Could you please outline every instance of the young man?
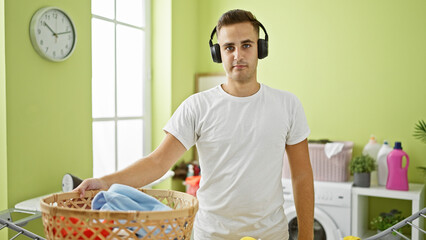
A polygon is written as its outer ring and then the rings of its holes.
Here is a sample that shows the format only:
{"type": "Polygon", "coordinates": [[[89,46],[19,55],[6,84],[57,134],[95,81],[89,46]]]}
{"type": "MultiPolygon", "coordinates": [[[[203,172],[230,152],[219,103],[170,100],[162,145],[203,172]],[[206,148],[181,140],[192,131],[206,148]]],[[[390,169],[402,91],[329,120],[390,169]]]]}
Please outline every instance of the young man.
{"type": "MultiPolygon", "coordinates": [[[[286,149],[290,163],[299,230],[298,239],[313,239],[313,214],[314,208],[313,177],[308,153],[307,138],[309,131],[303,109],[298,99],[289,92],[273,89],[257,82],[257,66],[259,54],[265,54],[258,51],[259,29],[260,24],[250,12],[242,10],[233,10],[222,15],[216,28],[218,40],[216,62],[222,62],[227,76],[227,82],[212,89],[191,96],[182,103],[164,128],[166,137],[157,149],[149,155],[123,170],[99,179],[87,179],[75,190],[83,192],[88,189],[107,189],[112,183],[120,183],[138,187],[146,185],[162,176],[183,154],[186,150],[196,144],[199,155],[202,178],[198,192],[199,208],[194,226],[194,240],[214,239],[239,239],[244,236],[275,240],[288,239],[288,229],[283,207],[283,193],[281,183],[283,157],[286,149]]],[[[261,51],[267,51],[267,42],[262,47],[261,51]]]]}

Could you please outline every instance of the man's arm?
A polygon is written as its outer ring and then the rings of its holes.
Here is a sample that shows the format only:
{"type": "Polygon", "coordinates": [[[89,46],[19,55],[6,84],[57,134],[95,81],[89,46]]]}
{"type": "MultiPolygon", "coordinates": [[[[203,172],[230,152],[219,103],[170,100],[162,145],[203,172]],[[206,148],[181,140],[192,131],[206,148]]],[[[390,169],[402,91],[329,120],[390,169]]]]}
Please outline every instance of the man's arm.
{"type": "Polygon", "coordinates": [[[312,169],[309,156],[307,139],[306,139],[299,143],[294,145],[286,145],[286,151],[288,156],[289,164],[291,172],[295,206],[297,214],[298,228],[299,231],[298,236],[299,240],[313,240],[314,207],[314,190],[312,169]]]}
{"type": "Polygon", "coordinates": [[[74,191],[79,191],[83,196],[85,190],[96,189],[108,189],[113,183],[118,183],[135,187],[142,187],[156,180],[165,174],[180,157],[185,153],[186,149],[180,141],[168,132],[159,147],[146,157],[141,159],[124,169],[106,176],[99,178],[93,178],[84,180],[74,191]]]}

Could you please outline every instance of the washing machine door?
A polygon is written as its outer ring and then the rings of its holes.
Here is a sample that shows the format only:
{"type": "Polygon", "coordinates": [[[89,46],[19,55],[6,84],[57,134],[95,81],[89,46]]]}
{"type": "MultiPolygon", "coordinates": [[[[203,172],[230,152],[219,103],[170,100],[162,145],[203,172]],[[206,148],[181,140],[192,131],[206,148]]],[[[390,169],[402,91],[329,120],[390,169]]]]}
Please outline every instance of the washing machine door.
{"type": "MultiPolygon", "coordinates": [[[[314,214],[314,240],[339,240],[343,239],[341,232],[338,227],[331,218],[325,212],[320,209],[315,207],[314,214]]],[[[290,234],[289,240],[296,240],[298,234],[296,209],[294,205],[285,208],[285,213],[287,217],[289,230],[289,236],[290,234]]]]}

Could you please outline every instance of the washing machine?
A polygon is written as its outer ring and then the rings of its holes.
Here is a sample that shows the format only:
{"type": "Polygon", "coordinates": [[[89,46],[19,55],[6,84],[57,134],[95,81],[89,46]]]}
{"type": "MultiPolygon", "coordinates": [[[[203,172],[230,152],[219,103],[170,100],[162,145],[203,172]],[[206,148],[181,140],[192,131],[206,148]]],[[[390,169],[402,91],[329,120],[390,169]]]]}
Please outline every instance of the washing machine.
{"type": "MultiPolygon", "coordinates": [[[[323,182],[315,181],[314,184],[315,194],[314,225],[314,240],[341,240],[346,236],[351,235],[351,198],[352,182],[323,182]]],[[[292,185],[290,179],[282,179],[285,203],[284,204],[284,210],[288,220],[290,237],[289,240],[297,239],[298,232],[297,229],[297,220],[296,209],[294,203],[292,185]]]]}

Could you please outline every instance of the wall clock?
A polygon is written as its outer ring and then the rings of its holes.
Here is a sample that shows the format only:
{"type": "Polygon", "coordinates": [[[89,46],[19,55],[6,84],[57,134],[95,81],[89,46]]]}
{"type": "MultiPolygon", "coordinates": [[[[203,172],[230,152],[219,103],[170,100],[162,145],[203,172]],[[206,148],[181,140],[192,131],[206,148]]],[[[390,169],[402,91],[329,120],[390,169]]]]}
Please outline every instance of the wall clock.
{"type": "Polygon", "coordinates": [[[77,38],[75,26],[69,15],[62,10],[56,7],[45,7],[36,11],[31,20],[30,27],[30,36],[31,42],[36,52],[46,59],[57,62],[65,60],[71,56],[75,48],[77,38]]]}

